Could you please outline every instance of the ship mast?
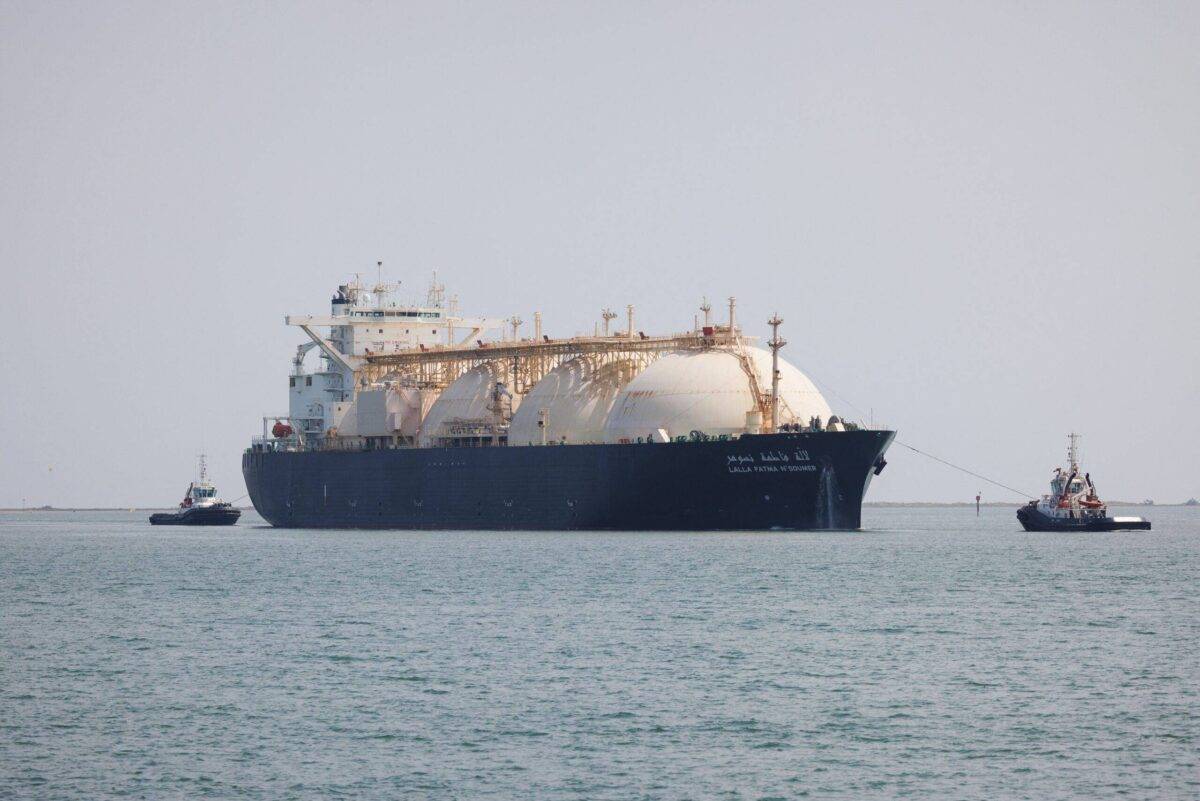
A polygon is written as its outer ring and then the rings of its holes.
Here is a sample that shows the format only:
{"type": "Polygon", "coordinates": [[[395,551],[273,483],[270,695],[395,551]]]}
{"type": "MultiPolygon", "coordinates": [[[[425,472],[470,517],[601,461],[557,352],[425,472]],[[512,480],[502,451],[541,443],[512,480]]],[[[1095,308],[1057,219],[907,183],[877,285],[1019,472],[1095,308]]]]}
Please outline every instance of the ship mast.
{"type": "Polygon", "coordinates": [[[778,409],[780,374],[779,365],[779,350],[788,343],[779,336],[778,329],[783,321],[776,312],[768,322],[772,329],[772,337],[768,344],[772,353],[772,379],[770,405],[770,433],[778,433],[778,409]]]}
{"type": "Polygon", "coordinates": [[[1069,436],[1068,456],[1070,468],[1070,473],[1074,474],[1078,472],[1078,443],[1080,436],[1079,434],[1072,432],[1069,436]]]}
{"type": "Polygon", "coordinates": [[[601,315],[604,321],[604,336],[607,337],[610,335],[610,322],[618,316],[618,315],[609,308],[602,309],[601,315]]]}
{"type": "Polygon", "coordinates": [[[732,296],[728,297],[729,319],[729,328],[728,335],[730,344],[734,344],[736,341],[735,326],[735,314],[736,298],[732,296]]]}
{"type": "MultiPolygon", "coordinates": [[[[437,270],[433,270],[431,282],[427,293],[426,306],[432,308],[443,308],[445,299],[445,286],[438,282],[437,270]]],[[[451,314],[455,313],[452,310],[451,314]]]]}

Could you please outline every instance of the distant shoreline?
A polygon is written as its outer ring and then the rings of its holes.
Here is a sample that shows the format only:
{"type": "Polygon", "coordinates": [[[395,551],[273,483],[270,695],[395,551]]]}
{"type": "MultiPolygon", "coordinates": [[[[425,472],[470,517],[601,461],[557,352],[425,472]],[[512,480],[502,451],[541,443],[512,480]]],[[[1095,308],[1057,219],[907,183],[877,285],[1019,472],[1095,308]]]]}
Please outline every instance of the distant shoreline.
{"type": "MultiPolygon", "coordinates": [[[[27,508],[11,507],[0,507],[0,512],[141,512],[161,511],[169,507],[31,507],[27,508]]],[[[963,502],[908,502],[868,501],[861,504],[865,508],[972,508],[976,505],[973,501],[963,502]]],[[[1192,507],[1200,509],[1200,505],[1184,503],[1156,503],[1147,505],[1139,502],[1117,501],[1109,501],[1107,505],[1115,507],[1138,507],[1149,508],[1172,507],[1192,507]]],[[[1016,508],[1025,504],[1018,502],[983,502],[979,506],[989,508],[1016,508]]],[[[253,506],[235,507],[244,511],[253,511],[253,506]]]]}
{"type": "MultiPolygon", "coordinates": [[[[165,506],[157,506],[155,507],[27,507],[23,508],[17,507],[0,507],[0,512],[127,512],[147,512],[164,511],[176,508],[165,506]]],[[[252,506],[241,506],[236,508],[242,511],[254,510],[252,506]]]]}
{"type": "MultiPolygon", "coordinates": [[[[864,502],[862,507],[885,508],[974,508],[974,501],[962,502],[891,502],[879,501],[877,502],[864,502]]],[[[1118,500],[1105,502],[1107,506],[1114,507],[1167,508],[1179,507],[1200,509],[1200,504],[1191,504],[1186,502],[1145,504],[1140,502],[1118,500]]],[[[980,506],[986,508],[990,507],[999,508],[1018,508],[1028,502],[980,502],[980,506]]]]}

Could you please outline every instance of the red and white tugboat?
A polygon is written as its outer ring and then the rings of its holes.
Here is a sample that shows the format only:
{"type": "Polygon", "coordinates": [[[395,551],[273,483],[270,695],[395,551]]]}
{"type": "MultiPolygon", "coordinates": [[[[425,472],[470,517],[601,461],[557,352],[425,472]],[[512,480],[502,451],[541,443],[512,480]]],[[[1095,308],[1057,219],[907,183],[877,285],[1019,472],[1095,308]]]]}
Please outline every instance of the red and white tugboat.
{"type": "Polygon", "coordinates": [[[1150,530],[1151,522],[1140,517],[1109,517],[1106,504],[1099,498],[1089,473],[1082,472],[1078,462],[1078,434],[1069,434],[1068,469],[1056,468],[1050,486],[1051,492],[1017,510],[1018,519],[1026,531],[1087,531],[1150,530]]]}
{"type": "Polygon", "coordinates": [[[151,514],[149,521],[153,525],[232,525],[239,519],[241,512],[229,503],[218,499],[215,488],[207,479],[205,457],[201,454],[199,464],[200,480],[191,483],[176,511],[151,514]]]}

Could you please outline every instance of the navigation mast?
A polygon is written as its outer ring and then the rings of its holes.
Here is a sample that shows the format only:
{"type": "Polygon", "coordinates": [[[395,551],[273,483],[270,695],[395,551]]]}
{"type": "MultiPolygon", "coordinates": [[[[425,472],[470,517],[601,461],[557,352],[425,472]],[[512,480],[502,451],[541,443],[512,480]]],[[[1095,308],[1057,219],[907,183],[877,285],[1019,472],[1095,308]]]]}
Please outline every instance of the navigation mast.
{"type": "Polygon", "coordinates": [[[772,339],[768,342],[772,355],[772,377],[770,407],[771,419],[771,433],[778,433],[778,409],[780,374],[779,365],[779,350],[788,343],[779,336],[778,330],[783,321],[776,312],[768,322],[772,329],[772,339]]]}
{"type": "Polygon", "coordinates": [[[604,336],[607,337],[610,335],[610,322],[618,316],[618,315],[609,308],[602,309],[601,315],[604,321],[604,336]]]}

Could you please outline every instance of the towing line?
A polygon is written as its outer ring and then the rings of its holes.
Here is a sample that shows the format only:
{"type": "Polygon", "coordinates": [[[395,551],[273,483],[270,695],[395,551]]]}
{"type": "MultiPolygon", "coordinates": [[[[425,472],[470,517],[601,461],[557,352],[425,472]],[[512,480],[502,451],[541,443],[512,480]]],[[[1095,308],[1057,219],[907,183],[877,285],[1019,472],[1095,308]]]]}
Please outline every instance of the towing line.
{"type": "Polygon", "coordinates": [[[975,472],[918,449],[896,439],[894,443],[900,445],[910,450],[954,469],[970,475],[1014,493],[1028,499],[1037,497],[1036,496],[1011,487],[975,472]]]}

